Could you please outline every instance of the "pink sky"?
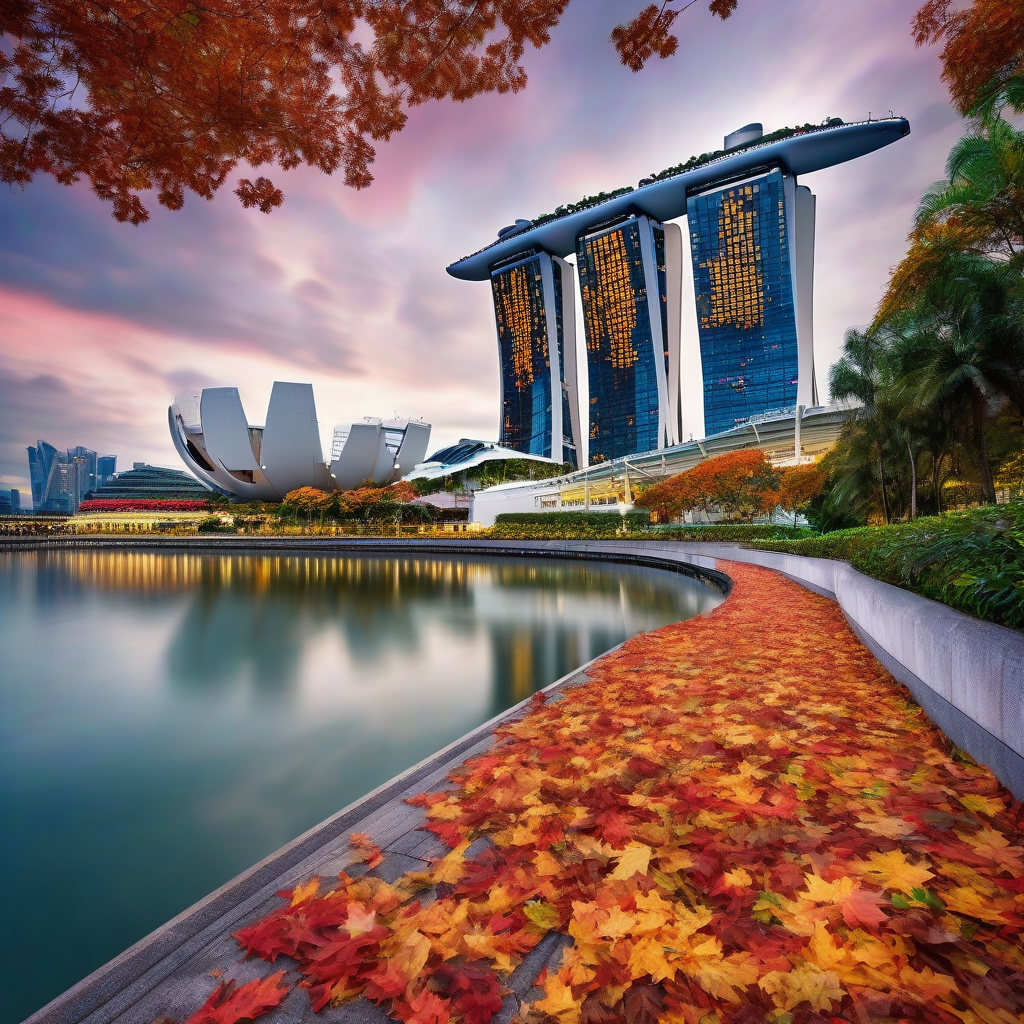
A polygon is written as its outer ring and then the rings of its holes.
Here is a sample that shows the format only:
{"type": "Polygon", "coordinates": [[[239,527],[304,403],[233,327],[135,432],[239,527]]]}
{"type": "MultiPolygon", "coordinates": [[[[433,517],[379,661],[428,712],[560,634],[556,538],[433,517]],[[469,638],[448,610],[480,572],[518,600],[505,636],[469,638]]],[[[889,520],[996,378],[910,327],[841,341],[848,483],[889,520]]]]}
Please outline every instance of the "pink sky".
{"type": "MultiPolygon", "coordinates": [[[[190,196],[179,214],[152,207],[152,221],[137,228],[116,223],[83,184],[68,188],[41,179],[22,191],[0,191],[0,469],[3,486],[28,490],[25,446],[42,437],[59,448],[82,444],[118,456],[120,470],[137,461],[180,467],[167,432],[166,409],[177,391],[217,384],[238,385],[251,422],[262,422],[273,380],[312,381],[325,438],[334,424],[367,416],[414,415],[433,423],[431,450],[465,437],[497,438],[498,368],[489,287],[448,278],[446,265],[492,240],[499,227],[602,189],[615,188],[720,145],[725,132],[754,120],[767,130],[835,115],[851,121],[894,112],[910,118],[913,135],[887,150],[801,179],[818,194],[815,333],[819,386],[840,352],[844,330],[869,321],[893,264],[900,260],[919,193],[941,174],[946,154],[963,126],[949,106],[934,50],[915,50],[908,27],[920,0],[742,0],[737,15],[723,24],[697,4],[681,18],[682,40],[678,55],[634,75],[618,65],[607,34],[634,7],[619,0],[573,0],[550,45],[526,56],[531,82],[523,93],[417,108],[405,132],[379,150],[374,186],[357,194],[337,179],[306,170],[272,175],[286,193],[285,206],[269,215],[243,210],[227,186],[211,204],[190,196]]],[[[699,384],[692,374],[684,380],[686,431],[699,427],[699,384]]]]}

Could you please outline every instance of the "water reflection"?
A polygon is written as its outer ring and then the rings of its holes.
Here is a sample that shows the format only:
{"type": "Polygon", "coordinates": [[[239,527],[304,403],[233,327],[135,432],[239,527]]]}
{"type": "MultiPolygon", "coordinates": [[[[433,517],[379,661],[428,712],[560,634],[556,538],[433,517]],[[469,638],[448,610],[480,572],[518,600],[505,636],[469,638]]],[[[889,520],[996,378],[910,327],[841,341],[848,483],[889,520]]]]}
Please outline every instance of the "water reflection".
{"type": "Polygon", "coordinates": [[[16,944],[0,958],[0,1018],[18,1021],[52,996],[239,871],[383,781],[628,636],[711,609],[720,596],[683,577],[648,569],[556,561],[139,552],[83,550],[0,553],[0,819],[5,822],[4,867],[11,919],[20,921],[16,944]],[[33,884],[39,878],[62,879],[56,888],[33,884]]]}

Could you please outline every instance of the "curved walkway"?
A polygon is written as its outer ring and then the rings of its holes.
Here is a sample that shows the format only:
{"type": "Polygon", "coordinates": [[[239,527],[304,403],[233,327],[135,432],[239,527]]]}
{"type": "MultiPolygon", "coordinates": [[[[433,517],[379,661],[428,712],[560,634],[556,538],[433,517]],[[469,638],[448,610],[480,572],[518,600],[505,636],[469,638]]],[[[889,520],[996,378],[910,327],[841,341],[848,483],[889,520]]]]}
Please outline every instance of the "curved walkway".
{"type": "Polygon", "coordinates": [[[334,818],[331,840],[255,869],[243,899],[228,887],[38,1014],[38,1020],[148,1023],[164,1015],[199,1024],[225,1024],[266,1011],[266,1021],[403,1019],[420,1024],[503,1022],[515,1014],[564,1024],[668,1020],[696,1024],[713,1011],[720,1020],[870,1020],[887,1017],[951,1022],[1012,1022],[1024,1012],[1024,812],[990,773],[959,754],[858,641],[835,603],[760,567],[726,564],[734,592],[713,614],[633,639],[560,687],[554,697],[501,724],[496,743],[478,734],[440,763],[414,770],[398,787],[334,818]],[[403,809],[395,797],[425,793],[403,809]]]}

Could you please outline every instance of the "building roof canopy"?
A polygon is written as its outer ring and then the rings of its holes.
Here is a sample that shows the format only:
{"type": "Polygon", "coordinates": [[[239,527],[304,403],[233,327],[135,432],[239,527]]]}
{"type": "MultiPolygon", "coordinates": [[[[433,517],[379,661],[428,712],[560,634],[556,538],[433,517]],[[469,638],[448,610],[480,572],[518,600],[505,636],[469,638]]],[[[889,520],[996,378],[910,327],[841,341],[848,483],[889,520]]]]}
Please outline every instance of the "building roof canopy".
{"type": "Polygon", "coordinates": [[[674,220],[686,214],[688,196],[714,186],[719,181],[735,180],[766,167],[779,166],[794,175],[806,174],[865,155],[899,140],[910,133],[909,121],[901,116],[887,119],[835,126],[744,149],[737,153],[724,155],[678,175],[648,184],[594,206],[535,226],[502,234],[498,241],[448,267],[448,273],[460,280],[487,281],[494,265],[529,249],[543,250],[564,258],[574,251],[577,237],[591,226],[638,211],[660,221],[674,220]]]}

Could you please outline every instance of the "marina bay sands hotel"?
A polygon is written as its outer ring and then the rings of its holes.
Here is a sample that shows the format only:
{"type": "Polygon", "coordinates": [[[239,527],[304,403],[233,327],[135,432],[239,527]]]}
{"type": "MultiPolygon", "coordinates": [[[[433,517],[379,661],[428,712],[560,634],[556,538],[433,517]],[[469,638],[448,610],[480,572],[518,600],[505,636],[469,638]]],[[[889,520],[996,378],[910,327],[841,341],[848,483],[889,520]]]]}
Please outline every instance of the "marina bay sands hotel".
{"type": "Polygon", "coordinates": [[[910,134],[907,119],[891,118],[852,124],[830,119],[825,125],[763,136],[761,124],[752,124],[726,137],[723,151],[595,201],[583,203],[534,222],[521,220],[499,232],[497,241],[447,268],[459,280],[491,281],[501,369],[501,445],[579,467],[676,445],[683,440],[680,396],[683,260],[692,260],[698,338],[703,377],[705,435],[712,436],[760,414],[818,404],[813,355],[815,196],[797,177],[874,152],[910,134]],[[576,369],[575,279],[579,277],[589,390],[586,421],[582,423],[576,369]],[[689,257],[680,225],[669,222],[687,217],[689,257]],[[574,254],[576,271],[565,258],[574,254]]]}

